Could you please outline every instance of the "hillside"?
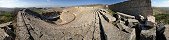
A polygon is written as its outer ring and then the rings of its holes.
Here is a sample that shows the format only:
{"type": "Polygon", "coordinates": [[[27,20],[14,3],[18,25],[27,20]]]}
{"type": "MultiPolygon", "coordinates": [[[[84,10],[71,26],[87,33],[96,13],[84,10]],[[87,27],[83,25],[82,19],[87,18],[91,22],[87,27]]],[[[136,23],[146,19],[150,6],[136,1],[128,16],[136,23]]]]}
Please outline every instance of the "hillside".
{"type": "Polygon", "coordinates": [[[156,14],[164,14],[168,13],[169,15],[169,7],[153,7],[153,13],[156,14]]]}
{"type": "Polygon", "coordinates": [[[14,17],[15,13],[17,13],[19,10],[19,8],[4,8],[0,7],[0,24],[8,22],[13,20],[15,16],[14,17]]]}
{"type": "Polygon", "coordinates": [[[161,22],[167,24],[169,24],[169,18],[168,20],[169,16],[169,7],[153,7],[153,14],[156,18],[156,20],[157,22],[161,22]]]}
{"type": "Polygon", "coordinates": [[[5,23],[11,21],[12,21],[13,18],[11,12],[2,12],[2,14],[0,14],[0,25],[1,23],[5,23]]]}
{"type": "Polygon", "coordinates": [[[0,7],[0,11],[8,11],[9,12],[14,11],[14,8],[4,8],[0,7]]]}

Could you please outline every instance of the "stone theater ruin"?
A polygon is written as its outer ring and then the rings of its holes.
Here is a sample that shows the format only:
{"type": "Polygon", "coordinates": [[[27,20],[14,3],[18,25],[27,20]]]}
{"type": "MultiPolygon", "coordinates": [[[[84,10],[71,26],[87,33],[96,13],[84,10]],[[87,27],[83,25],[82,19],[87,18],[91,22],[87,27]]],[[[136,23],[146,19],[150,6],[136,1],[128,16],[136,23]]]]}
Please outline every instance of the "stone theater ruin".
{"type": "MultiPolygon", "coordinates": [[[[75,6],[63,8],[63,10],[59,11],[55,11],[57,9],[51,9],[55,12],[47,12],[46,14],[49,14],[49,15],[46,16],[44,13],[44,15],[39,14],[33,11],[29,8],[24,8],[20,9],[16,15],[15,20],[12,20],[14,21],[8,23],[0,24],[0,40],[156,40],[156,26],[155,17],[151,15],[153,14],[151,6],[151,0],[129,0],[127,1],[126,1],[110,5],[89,5],[75,6]],[[108,11],[114,11],[115,13],[113,14],[110,12],[108,11]],[[52,13],[51,16],[50,13],[52,13]]],[[[160,28],[159,30],[161,30],[160,28]]]]}

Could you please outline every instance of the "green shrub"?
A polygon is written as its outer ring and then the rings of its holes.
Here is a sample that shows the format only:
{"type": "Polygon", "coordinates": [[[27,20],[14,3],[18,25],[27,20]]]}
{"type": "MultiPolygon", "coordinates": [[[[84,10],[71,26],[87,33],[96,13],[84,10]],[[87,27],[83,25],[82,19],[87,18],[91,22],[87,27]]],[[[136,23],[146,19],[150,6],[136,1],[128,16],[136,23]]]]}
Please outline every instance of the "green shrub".
{"type": "Polygon", "coordinates": [[[42,14],[44,11],[40,9],[33,9],[32,11],[36,12],[37,13],[42,14]]]}
{"type": "Polygon", "coordinates": [[[0,15],[0,25],[1,23],[5,23],[13,20],[11,19],[13,18],[11,12],[2,12],[4,13],[0,15]]]}
{"type": "Polygon", "coordinates": [[[169,14],[157,14],[153,16],[157,17],[156,18],[157,23],[158,22],[162,22],[166,24],[169,24],[169,14]]]}
{"type": "Polygon", "coordinates": [[[117,14],[115,12],[109,9],[106,11],[108,11],[110,15],[117,14]]]}

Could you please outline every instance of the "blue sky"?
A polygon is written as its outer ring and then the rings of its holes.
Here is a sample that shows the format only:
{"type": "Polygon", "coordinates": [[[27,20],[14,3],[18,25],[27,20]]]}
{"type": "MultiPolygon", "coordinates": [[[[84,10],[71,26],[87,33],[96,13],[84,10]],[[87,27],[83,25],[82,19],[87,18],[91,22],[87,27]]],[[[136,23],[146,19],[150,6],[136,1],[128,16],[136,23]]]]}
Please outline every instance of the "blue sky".
{"type": "MultiPolygon", "coordinates": [[[[80,5],[91,4],[112,4],[125,1],[127,0],[0,0],[0,7],[50,7],[59,6],[57,7],[66,6],[80,5]]],[[[169,0],[152,0],[152,6],[159,7],[169,7],[169,0]]]]}
{"type": "Polygon", "coordinates": [[[159,7],[169,7],[169,0],[152,0],[152,6],[159,7]]]}

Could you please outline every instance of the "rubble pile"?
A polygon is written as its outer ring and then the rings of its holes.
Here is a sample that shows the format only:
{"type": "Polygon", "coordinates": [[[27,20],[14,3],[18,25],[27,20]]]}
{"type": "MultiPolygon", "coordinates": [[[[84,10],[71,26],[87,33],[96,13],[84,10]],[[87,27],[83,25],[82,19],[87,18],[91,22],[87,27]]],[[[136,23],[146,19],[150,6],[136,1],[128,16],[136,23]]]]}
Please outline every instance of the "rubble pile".
{"type": "Polygon", "coordinates": [[[8,22],[6,23],[0,24],[0,40],[14,40],[16,35],[15,34],[14,29],[12,23],[13,22],[8,22]]]}
{"type": "Polygon", "coordinates": [[[135,33],[136,37],[137,40],[155,40],[156,38],[156,26],[149,25],[149,22],[145,19],[147,18],[145,18],[140,15],[139,17],[137,16],[133,16],[122,13],[117,12],[117,14],[114,14],[114,18],[115,16],[117,20],[115,21],[114,25],[120,29],[118,30],[121,30],[125,32],[131,33],[131,29],[135,29],[135,33]]]}

